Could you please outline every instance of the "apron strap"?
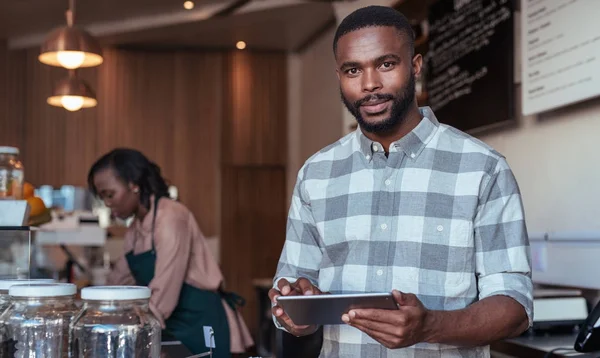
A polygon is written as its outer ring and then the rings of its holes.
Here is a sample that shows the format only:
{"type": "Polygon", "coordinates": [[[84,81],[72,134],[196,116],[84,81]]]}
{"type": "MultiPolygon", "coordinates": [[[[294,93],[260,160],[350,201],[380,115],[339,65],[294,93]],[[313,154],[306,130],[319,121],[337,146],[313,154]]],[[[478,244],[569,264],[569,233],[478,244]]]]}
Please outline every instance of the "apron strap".
{"type": "Polygon", "coordinates": [[[218,287],[218,292],[222,299],[224,299],[227,304],[231,307],[234,312],[238,310],[236,309],[245,305],[245,299],[237,294],[233,292],[223,291],[222,287],[218,287]]]}
{"type": "Polygon", "coordinates": [[[154,205],[152,222],[151,231],[151,237],[152,251],[154,254],[155,250],[155,236],[154,232],[157,213],[157,211],[158,203],[161,197],[156,195],[154,205]]]}

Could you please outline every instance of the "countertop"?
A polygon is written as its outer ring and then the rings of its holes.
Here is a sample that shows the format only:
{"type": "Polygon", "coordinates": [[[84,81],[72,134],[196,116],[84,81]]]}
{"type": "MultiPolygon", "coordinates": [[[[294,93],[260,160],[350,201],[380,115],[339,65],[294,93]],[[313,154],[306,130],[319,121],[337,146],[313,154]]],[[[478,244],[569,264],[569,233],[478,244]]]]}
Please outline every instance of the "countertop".
{"type": "Polygon", "coordinates": [[[184,358],[188,357],[192,355],[190,351],[183,346],[180,342],[175,342],[169,341],[167,342],[162,342],[161,347],[161,358],[184,358]]]}
{"type": "Polygon", "coordinates": [[[564,348],[567,350],[562,350],[555,353],[550,357],[567,357],[590,358],[600,358],[600,352],[589,354],[579,353],[575,352],[573,348],[577,334],[562,334],[559,335],[523,336],[494,343],[490,346],[492,351],[515,357],[540,358],[545,358],[546,354],[554,349],[560,348],[564,348]]]}

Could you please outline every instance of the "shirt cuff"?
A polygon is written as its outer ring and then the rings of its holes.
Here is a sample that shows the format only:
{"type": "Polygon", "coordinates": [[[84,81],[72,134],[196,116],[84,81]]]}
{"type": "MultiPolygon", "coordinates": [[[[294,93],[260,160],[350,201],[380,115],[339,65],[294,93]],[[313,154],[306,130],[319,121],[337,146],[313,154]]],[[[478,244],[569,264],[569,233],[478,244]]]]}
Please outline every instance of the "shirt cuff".
{"type": "Polygon", "coordinates": [[[531,279],[527,274],[513,273],[503,273],[501,274],[494,274],[481,279],[479,287],[480,291],[479,299],[500,295],[511,297],[523,307],[527,315],[529,326],[530,328],[533,323],[533,284],[531,279]],[[495,281],[492,283],[485,281],[495,281]]]}

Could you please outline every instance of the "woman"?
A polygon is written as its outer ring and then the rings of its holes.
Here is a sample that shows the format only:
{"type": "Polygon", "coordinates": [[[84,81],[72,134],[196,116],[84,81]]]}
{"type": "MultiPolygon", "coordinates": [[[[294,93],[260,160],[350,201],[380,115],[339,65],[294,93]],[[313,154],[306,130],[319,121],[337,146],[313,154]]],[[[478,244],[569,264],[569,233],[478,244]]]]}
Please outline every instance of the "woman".
{"type": "Polygon", "coordinates": [[[116,149],[101,157],[92,167],[88,176],[88,183],[92,193],[100,198],[115,216],[124,219],[134,216],[134,220],[125,234],[125,255],[116,264],[107,281],[111,285],[143,285],[151,288],[150,309],[159,320],[166,334],[172,335],[195,354],[206,352],[210,327],[214,333],[213,357],[229,357],[232,353],[241,353],[254,344],[238,310],[241,298],[231,293],[225,293],[222,289],[223,277],[207,246],[205,239],[192,214],[185,206],[168,198],[168,187],[161,175],[160,168],[138,151],[130,149],[116,149]]]}

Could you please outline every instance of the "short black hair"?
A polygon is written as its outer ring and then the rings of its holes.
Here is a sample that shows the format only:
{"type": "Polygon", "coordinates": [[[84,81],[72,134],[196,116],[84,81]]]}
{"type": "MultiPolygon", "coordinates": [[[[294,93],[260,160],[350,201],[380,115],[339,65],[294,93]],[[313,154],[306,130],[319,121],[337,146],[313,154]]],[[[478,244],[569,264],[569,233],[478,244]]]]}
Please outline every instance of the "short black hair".
{"type": "Polygon", "coordinates": [[[153,194],[156,197],[168,197],[168,185],[162,176],[160,167],[150,160],[138,150],[127,148],[116,148],[103,156],[94,163],[89,172],[88,177],[88,186],[93,195],[99,195],[94,184],[94,177],[96,173],[108,168],[113,169],[118,178],[126,184],[132,183],[140,187],[140,201],[148,210],[150,207],[150,198],[153,194]]]}
{"type": "Polygon", "coordinates": [[[342,36],[354,31],[369,27],[395,27],[401,33],[406,34],[411,46],[411,53],[414,53],[414,47],[415,35],[409,20],[400,12],[390,7],[373,5],[361,8],[356,10],[343,19],[336,31],[333,42],[333,47],[334,55],[336,54],[338,41],[342,36]]]}

